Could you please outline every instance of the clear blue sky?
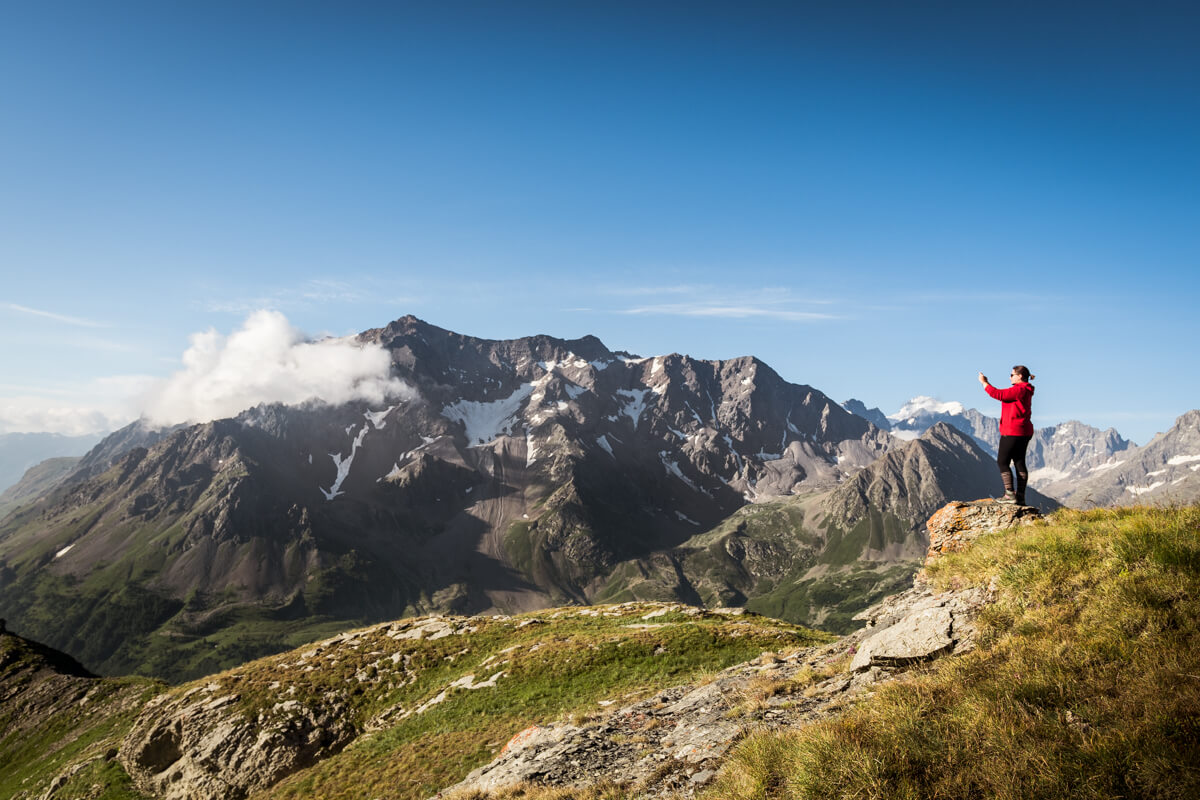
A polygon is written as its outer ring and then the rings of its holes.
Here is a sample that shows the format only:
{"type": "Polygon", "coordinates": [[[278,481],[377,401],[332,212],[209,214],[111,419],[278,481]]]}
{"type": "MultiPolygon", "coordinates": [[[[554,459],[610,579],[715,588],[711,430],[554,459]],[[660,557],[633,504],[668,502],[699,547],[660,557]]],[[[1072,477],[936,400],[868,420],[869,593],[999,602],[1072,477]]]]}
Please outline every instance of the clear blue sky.
{"type": "Polygon", "coordinates": [[[1002,384],[1012,363],[1027,363],[1038,376],[1037,425],[1075,418],[1145,441],[1200,402],[1200,321],[1200,19],[1193,3],[970,3],[210,2],[0,3],[0,430],[64,427],[98,409],[119,416],[142,386],[177,369],[192,332],[235,330],[254,309],[275,308],[310,335],[356,333],[410,312],[445,328],[485,337],[599,335],[610,347],[647,355],[676,351],[707,359],[756,354],[788,379],[894,411],[912,395],[931,395],[997,413],[975,380],[980,369],[1002,384]]]}

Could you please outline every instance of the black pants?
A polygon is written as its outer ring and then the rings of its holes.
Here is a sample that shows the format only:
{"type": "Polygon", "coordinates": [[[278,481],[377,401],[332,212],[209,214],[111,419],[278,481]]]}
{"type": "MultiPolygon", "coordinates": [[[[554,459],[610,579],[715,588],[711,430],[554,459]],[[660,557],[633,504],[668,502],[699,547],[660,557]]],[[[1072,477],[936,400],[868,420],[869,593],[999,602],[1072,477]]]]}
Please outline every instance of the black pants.
{"type": "Polygon", "coordinates": [[[1028,478],[1028,470],[1026,464],[1026,451],[1032,436],[1015,436],[1001,435],[999,444],[997,460],[1005,490],[1015,492],[1018,503],[1025,504],[1025,494],[1028,478]],[[1010,471],[1010,462],[1015,466],[1016,476],[1016,484],[1014,489],[1013,477],[1010,471]]]}

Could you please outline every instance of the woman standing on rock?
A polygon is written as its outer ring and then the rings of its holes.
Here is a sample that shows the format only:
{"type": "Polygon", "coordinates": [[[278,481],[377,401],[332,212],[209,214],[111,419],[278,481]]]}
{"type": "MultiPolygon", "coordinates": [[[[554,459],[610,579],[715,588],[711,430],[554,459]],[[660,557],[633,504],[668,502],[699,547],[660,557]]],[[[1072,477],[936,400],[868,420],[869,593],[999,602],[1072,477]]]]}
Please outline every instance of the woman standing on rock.
{"type": "Polygon", "coordinates": [[[1030,382],[1034,377],[1024,365],[1013,366],[1010,376],[1011,387],[997,390],[980,371],[978,378],[988,395],[1003,402],[999,429],[1001,433],[997,459],[1006,493],[998,502],[1025,505],[1025,492],[1028,479],[1028,472],[1025,459],[1028,445],[1034,432],[1031,420],[1031,405],[1034,387],[1030,382]],[[1016,469],[1016,482],[1015,491],[1009,464],[1014,464],[1016,469]]]}

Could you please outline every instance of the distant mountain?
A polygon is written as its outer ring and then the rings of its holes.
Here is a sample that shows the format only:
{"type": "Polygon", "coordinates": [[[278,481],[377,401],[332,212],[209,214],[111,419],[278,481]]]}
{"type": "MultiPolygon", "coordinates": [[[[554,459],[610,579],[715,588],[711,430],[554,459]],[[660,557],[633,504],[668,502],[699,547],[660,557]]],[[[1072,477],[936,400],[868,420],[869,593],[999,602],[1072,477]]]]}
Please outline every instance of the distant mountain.
{"type": "MultiPolygon", "coordinates": [[[[827,505],[834,517],[848,524],[865,518],[874,510],[884,511],[921,525],[949,500],[995,496],[1003,492],[994,459],[970,437],[947,423],[938,422],[905,448],[893,450],[834,491],[827,505]]],[[[1057,502],[1035,491],[1028,495],[1029,504],[1047,512],[1059,507],[1057,502]]]]}
{"type": "Polygon", "coordinates": [[[43,461],[50,458],[82,456],[103,438],[103,434],[72,436],[50,433],[9,433],[0,435],[0,492],[18,483],[26,471],[43,461]]]}
{"type": "MultiPolygon", "coordinates": [[[[1030,469],[1030,484],[1050,497],[1065,497],[1073,493],[1076,485],[1091,475],[1093,469],[1111,462],[1133,445],[1113,429],[1102,430],[1076,421],[1069,421],[1037,429],[1029,446],[1026,463],[1030,469]]],[[[986,452],[995,457],[999,441],[999,420],[956,402],[942,402],[930,397],[918,396],[906,403],[900,411],[886,417],[888,425],[884,429],[901,438],[911,439],[923,433],[939,422],[948,424],[972,437],[986,452]]],[[[871,420],[881,413],[878,409],[869,409],[860,401],[852,400],[843,405],[850,411],[871,420]]]]}
{"type": "Polygon", "coordinates": [[[913,438],[940,422],[946,423],[972,437],[988,452],[995,454],[999,443],[998,420],[984,415],[976,409],[964,407],[960,402],[943,402],[927,396],[918,396],[913,398],[894,414],[888,415],[892,433],[903,438],[913,438]]]}
{"type": "Polygon", "coordinates": [[[1055,426],[1038,429],[1030,444],[1027,462],[1031,469],[1030,484],[1047,494],[1064,500],[1075,492],[1076,486],[1094,474],[1095,470],[1120,458],[1134,445],[1112,428],[1103,430],[1075,421],[1068,421],[1055,426]]]}
{"type": "Polygon", "coordinates": [[[1082,478],[1073,482],[1063,479],[1059,481],[1063,502],[1075,507],[1116,506],[1163,503],[1172,504],[1194,503],[1200,500],[1200,410],[1192,410],[1178,417],[1174,426],[1141,447],[1129,446],[1102,461],[1077,472],[1082,478]]]}
{"type": "Polygon", "coordinates": [[[891,422],[883,412],[877,407],[868,409],[863,402],[852,398],[841,404],[846,410],[863,418],[885,431],[891,431],[892,427],[891,422]]]}
{"type": "Polygon", "coordinates": [[[196,675],[356,622],[430,611],[520,610],[594,599],[617,564],[674,547],[713,527],[750,502],[832,489],[889,450],[896,440],[811,387],[787,383],[757,358],[706,362],[679,355],[642,358],[610,351],[594,336],[570,341],[544,336],[498,341],[463,336],[408,317],[359,336],[390,351],[394,376],[409,388],[383,406],[261,406],[228,419],[161,432],[134,425],[104,440],[82,460],[71,478],[0,524],[0,612],[15,629],[67,651],[101,672],[137,671],[177,678],[196,675]]]}
{"type": "Polygon", "coordinates": [[[60,483],[72,473],[80,460],[80,457],[61,457],[47,459],[27,470],[20,480],[0,494],[0,520],[20,505],[33,501],[60,483]]]}

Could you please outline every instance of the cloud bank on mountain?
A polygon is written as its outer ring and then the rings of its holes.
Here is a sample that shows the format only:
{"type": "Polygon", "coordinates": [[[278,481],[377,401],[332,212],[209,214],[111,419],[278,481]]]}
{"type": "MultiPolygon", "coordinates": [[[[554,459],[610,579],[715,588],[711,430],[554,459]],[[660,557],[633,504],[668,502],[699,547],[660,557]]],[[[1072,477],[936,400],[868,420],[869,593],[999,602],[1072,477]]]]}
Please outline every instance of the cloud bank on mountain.
{"type": "Polygon", "coordinates": [[[182,359],[184,367],[149,394],[143,415],[154,424],[194,423],[229,417],[262,403],[297,404],[314,401],[335,405],[356,400],[379,404],[390,398],[410,396],[412,389],[391,374],[389,354],[377,344],[363,344],[351,338],[330,338],[313,341],[292,325],[281,312],[262,310],[252,313],[239,328],[227,337],[212,329],[192,335],[182,359]]]}

